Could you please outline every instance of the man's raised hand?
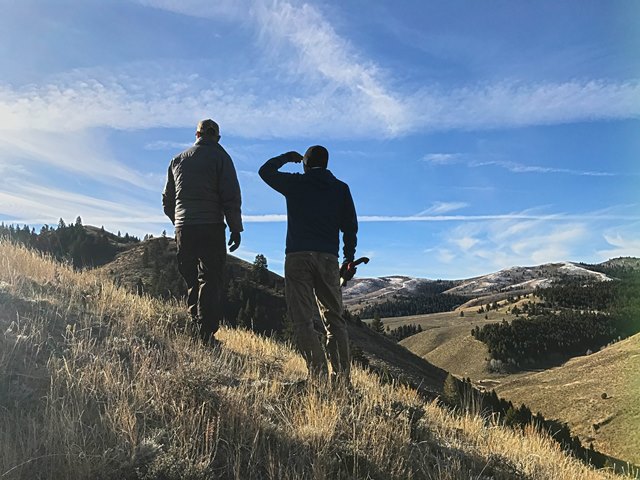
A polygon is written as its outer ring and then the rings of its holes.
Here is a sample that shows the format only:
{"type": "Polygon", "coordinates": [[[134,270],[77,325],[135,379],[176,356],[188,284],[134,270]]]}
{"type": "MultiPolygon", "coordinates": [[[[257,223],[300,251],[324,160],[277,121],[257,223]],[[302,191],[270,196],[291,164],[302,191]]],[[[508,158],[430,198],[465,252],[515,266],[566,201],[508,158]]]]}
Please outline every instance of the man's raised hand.
{"type": "Polygon", "coordinates": [[[303,157],[301,154],[295,151],[291,151],[284,154],[287,161],[288,162],[295,163],[299,163],[302,161],[303,157]]]}

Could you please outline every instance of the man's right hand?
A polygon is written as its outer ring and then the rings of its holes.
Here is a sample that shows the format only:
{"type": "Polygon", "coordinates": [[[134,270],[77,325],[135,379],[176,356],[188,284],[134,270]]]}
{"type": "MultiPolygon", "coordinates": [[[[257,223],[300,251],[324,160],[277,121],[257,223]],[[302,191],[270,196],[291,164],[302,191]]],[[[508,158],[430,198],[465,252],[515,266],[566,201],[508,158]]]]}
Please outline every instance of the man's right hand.
{"type": "Polygon", "coordinates": [[[231,232],[230,237],[228,242],[229,250],[230,252],[234,252],[240,245],[241,241],[241,236],[240,232],[231,232]]]}
{"type": "Polygon", "coordinates": [[[302,161],[303,157],[301,154],[295,151],[291,151],[284,154],[285,158],[286,158],[287,162],[294,163],[299,163],[302,161]]]}

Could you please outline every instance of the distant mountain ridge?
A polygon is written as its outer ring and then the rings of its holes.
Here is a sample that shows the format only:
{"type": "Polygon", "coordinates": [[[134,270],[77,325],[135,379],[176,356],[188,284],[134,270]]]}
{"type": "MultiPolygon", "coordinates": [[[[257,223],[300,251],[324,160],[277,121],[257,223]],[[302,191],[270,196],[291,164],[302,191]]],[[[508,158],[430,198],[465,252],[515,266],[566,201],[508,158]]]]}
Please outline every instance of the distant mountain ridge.
{"type": "MultiPolygon", "coordinates": [[[[467,279],[450,281],[454,286],[442,293],[459,295],[471,298],[484,297],[500,294],[517,294],[528,293],[538,288],[550,287],[554,282],[569,278],[574,279],[580,278],[593,281],[611,281],[612,277],[589,267],[596,267],[600,269],[617,268],[627,268],[640,269],[640,259],[631,257],[612,259],[594,266],[572,262],[559,262],[527,267],[515,266],[492,273],[467,279]]],[[[354,278],[343,292],[344,303],[349,306],[366,302],[380,302],[396,296],[409,296],[425,285],[433,284],[436,280],[397,275],[374,278],[354,278]]]]}

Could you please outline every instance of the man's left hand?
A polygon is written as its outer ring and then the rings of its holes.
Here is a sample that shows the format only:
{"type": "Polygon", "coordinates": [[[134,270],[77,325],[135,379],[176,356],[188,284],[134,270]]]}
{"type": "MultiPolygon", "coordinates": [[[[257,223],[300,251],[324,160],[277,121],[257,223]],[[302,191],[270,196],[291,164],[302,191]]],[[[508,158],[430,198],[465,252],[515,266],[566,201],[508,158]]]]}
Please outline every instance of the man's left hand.
{"type": "Polygon", "coordinates": [[[241,236],[240,232],[231,232],[230,237],[228,242],[229,250],[230,252],[234,252],[240,245],[241,241],[241,236]]]}

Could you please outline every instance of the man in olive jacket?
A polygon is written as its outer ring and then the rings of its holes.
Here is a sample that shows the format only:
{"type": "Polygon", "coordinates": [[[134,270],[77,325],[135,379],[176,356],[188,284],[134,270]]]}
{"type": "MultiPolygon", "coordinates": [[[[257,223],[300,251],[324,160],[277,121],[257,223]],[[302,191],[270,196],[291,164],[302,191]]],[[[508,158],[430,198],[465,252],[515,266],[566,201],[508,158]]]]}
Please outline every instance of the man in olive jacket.
{"type": "Polygon", "coordinates": [[[175,226],[178,267],[188,287],[188,310],[192,317],[199,325],[199,333],[204,342],[213,343],[223,315],[224,268],[226,260],[225,231],[225,218],[231,232],[228,244],[232,253],[239,247],[243,230],[241,214],[241,192],[234,165],[229,155],[219,143],[219,127],[212,119],[200,121],[196,131],[196,141],[193,146],[173,158],[168,169],[166,184],[162,196],[164,212],[175,226]]]}
{"type": "Polygon", "coordinates": [[[312,375],[327,376],[328,369],[324,351],[313,326],[314,313],[319,309],[327,334],[327,353],[331,364],[333,377],[340,381],[349,382],[350,366],[349,337],[343,314],[342,296],[340,289],[340,271],[338,263],[339,233],[343,233],[343,266],[354,260],[358,226],[355,208],[348,185],[336,178],[328,169],[328,152],[323,146],[311,146],[303,156],[296,152],[289,152],[269,160],[259,169],[259,175],[271,187],[285,196],[288,216],[285,268],[285,288],[289,315],[293,325],[297,344],[312,375]],[[279,172],[280,167],[289,162],[303,162],[304,174],[279,172]]]}

